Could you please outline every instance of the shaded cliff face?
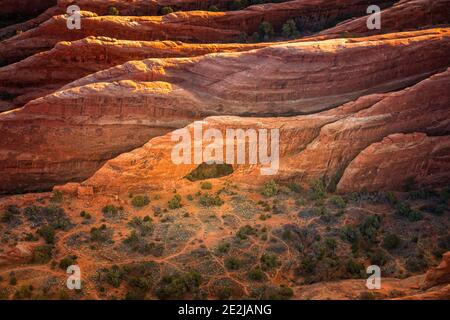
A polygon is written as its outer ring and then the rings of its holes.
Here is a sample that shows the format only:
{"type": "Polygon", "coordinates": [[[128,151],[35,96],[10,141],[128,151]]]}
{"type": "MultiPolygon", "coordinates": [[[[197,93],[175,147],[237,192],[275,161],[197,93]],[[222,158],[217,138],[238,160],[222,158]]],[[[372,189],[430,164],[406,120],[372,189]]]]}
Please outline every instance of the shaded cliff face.
{"type": "MultiPolygon", "coordinates": [[[[141,145],[153,137],[184,126],[195,119],[200,119],[209,115],[274,115],[317,112],[371,93],[398,89],[414,83],[449,64],[448,52],[450,44],[449,33],[445,28],[404,34],[393,34],[388,38],[371,38],[327,40],[313,44],[301,42],[278,45],[242,53],[221,53],[189,58],[152,59],[132,62],[87,76],[68,85],[62,90],[30,102],[20,109],[0,114],[0,125],[5,137],[0,143],[3,193],[18,190],[39,190],[67,181],[79,181],[89,177],[105,160],[141,145]],[[369,52],[384,52],[370,57],[371,63],[367,65],[369,52]],[[363,74],[357,71],[361,66],[367,71],[363,74]],[[18,142],[24,134],[27,138],[18,142]],[[283,78],[276,76],[282,72],[283,78]],[[139,134],[131,134],[136,129],[139,134]]],[[[324,168],[318,161],[329,162],[329,153],[334,154],[327,142],[330,135],[324,134],[324,146],[317,149],[319,159],[312,166],[304,168],[304,175],[314,177],[326,172],[327,177],[332,177],[344,159],[334,158],[334,164],[324,168]]],[[[447,116],[444,106],[435,105],[436,113],[441,117],[447,116]]],[[[433,89],[430,94],[441,94],[441,90],[433,89]]],[[[303,167],[293,165],[300,174],[303,167]]],[[[292,159],[286,166],[286,170],[296,160],[292,159]]],[[[374,142],[381,137],[377,135],[369,141],[374,142]]]]}

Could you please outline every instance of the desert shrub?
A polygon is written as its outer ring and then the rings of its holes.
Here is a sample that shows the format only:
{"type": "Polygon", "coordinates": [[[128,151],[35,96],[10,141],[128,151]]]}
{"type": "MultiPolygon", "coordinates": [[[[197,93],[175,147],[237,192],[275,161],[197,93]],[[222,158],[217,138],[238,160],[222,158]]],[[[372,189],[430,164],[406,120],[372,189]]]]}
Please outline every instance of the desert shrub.
{"type": "Polygon", "coordinates": [[[188,293],[193,293],[198,290],[201,283],[201,275],[197,272],[193,271],[185,274],[175,274],[163,276],[156,291],[156,294],[159,299],[179,299],[184,297],[188,293]]]}
{"type": "Polygon", "coordinates": [[[53,245],[48,245],[44,245],[40,246],[34,248],[32,256],[32,262],[35,263],[42,264],[47,263],[51,260],[52,256],[53,245]]]}
{"type": "Polygon", "coordinates": [[[277,195],[279,192],[279,187],[277,183],[273,180],[269,180],[271,181],[266,182],[263,187],[261,191],[261,194],[267,197],[271,197],[277,195]]]}
{"type": "Polygon", "coordinates": [[[173,209],[177,209],[182,207],[181,200],[181,196],[179,194],[175,194],[171,200],[169,200],[168,205],[169,208],[173,210],[173,209]]]}
{"type": "Polygon", "coordinates": [[[134,197],[133,197],[132,201],[132,205],[136,208],[141,208],[148,205],[150,202],[150,200],[148,196],[145,196],[139,195],[134,197]]]}
{"type": "Polygon", "coordinates": [[[114,206],[116,205],[109,204],[104,207],[103,206],[102,213],[103,213],[105,217],[109,218],[116,217],[121,209],[121,208],[114,206]]]}
{"type": "Polygon", "coordinates": [[[217,206],[221,206],[224,202],[218,195],[214,195],[214,196],[207,194],[209,193],[203,193],[199,198],[199,204],[205,207],[217,206]]]}
{"type": "Polygon", "coordinates": [[[428,265],[427,261],[422,253],[416,253],[407,257],[406,262],[406,267],[408,271],[413,272],[421,272],[425,270],[428,266],[428,265]]]}
{"type": "Polygon", "coordinates": [[[1,216],[0,219],[1,222],[9,224],[11,226],[17,226],[21,224],[22,224],[22,220],[20,218],[20,210],[17,206],[13,205],[9,205],[5,210],[1,216]]]}
{"type": "Polygon", "coordinates": [[[50,225],[45,225],[41,227],[40,227],[37,232],[45,241],[48,244],[54,244],[55,236],[55,232],[54,228],[50,225]]]}
{"type": "Polygon", "coordinates": [[[271,23],[266,21],[264,21],[259,25],[258,32],[260,40],[264,41],[268,41],[269,40],[273,37],[275,33],[273,27],[271,23]]]}
{"type": "Polygon", "coordinates": [[[247,225],[240,227],[236,234],[236,237],[241,240],[246,240],[249,236],[254,235],[256,234],[256,230],[252,227],[250,225],[247,225]]]}
{"type": "Polygon", "coordinates": [[[292,234],[291,230],[288,229],[284,229],[286,230],[283,230],[282,235],[282,239],[285,240],[291,240],[292,238],[292,234]]]}
{"type": "Polygon", "coordinates": [[[188,195],[186,196],[188,197],[186,197],[188,201],[193,201],[194,199],[194,197],[190,194],[188,195]]]}
{"type": "Polygon", "coordinates": [[[224,262],[225,266],[228,270],[232,270],[233,271],[238,270],[241,266],[241,261],[238,259],[234,257],[227,257],[224,262]]]}
{"type": "Polygon", "coordinates": [[[25,207],[24,214],[30,223],[32,227],[39,226],[45,223],[51,225],[55,229],[65,230],[69,229],[72,225],[71,221],[66,215],[64,209],[56,206],[43,207],[37,206],[25,207]]]}
{"type": "Polygon", "coordinates": [[[426,199],[434,197],[438,197],[438,193],[434,190],[429,188],[420,188],[420,189],[412,191],[409,191],[408,196],[409,199],[414,200],[422,199],[426,199]]]}
{"type": "Polygon", "coordinates": [[[294,38],[300,35],[295,22],[294,19],[289,19],[283,24],[282,28],[283,36],[287,37],[288,38],[294,38]]]}
{"type": "Polygon", "coordinates": [[[213,5],[211,5],[208,10],[208,11],[213,12],[218,12],[219,10],[217,6],[213,5]]]}
{"type": "Polygon", "coordinates": [[[216,295],[219,300],[227,300],[231,297],[233,292],[231,288],[227,287],[223,288],[221,288],[217,291],[216,295]]]}
{"type": "Polygon", "coordinates": [[[115,7],[113,6],[111,6],[108,8],[107,15],[111,15],[116,16],[120,15],[120,14],[119,10],[115,7]]]}
{"type": "Polygon", "coordinates": [[[264,270],[270,270],[278,266],[277,256],[265,253],[261,256],[261,258],[260,259],[263,271],[264,270]]]}
{"type": "Polygon", "coordinates": [[[77,260],[77,256],[75,255],[71,255],[62,259],[59,263],[59,268],[63,270],[67,270],[68,267],[75,264],[76,260],[77,260]]]}
{"type": "Polygon", "coordinates": [[[285,285],[281,285],[280,287],[271,289],[267,292],[267,296],[265,298],[269,300],[286,300],[290,299],[293,295],[293,290],[285,285]]]}
{"type": "Polygon", "coordinates": [[[363,221],[359,226],[359,230],[361,235],[368,241],[374,243],[376,240],[377,233],[381,225],[381,217],[377,215],[372,215],[367,217],[363,220],[363,221]]]}
{"type": "Polygon", "coordinates": [[[359,233],[358,229],[354,226],[350,225],[346,225],[340,229],[340,235],[342,239],[349,242],[350,243],[356,243],[358,239],[359,235],[359,233]]]}
{"type": "Polygon", "coordinates": [[[409,221],[414,222],[424,219],[422,213],[416,210],[411,209],[411,207],[405,202],[401,202],[403,203],[398,203],[395,208],[395,214],[399,216],[407,218],[409,221]]]}
{"type": "Polygon", "coordinates": [[[228,242],[222,242],[224,243],[220,243],[217,248],[217,252],[221,254],[223,254],[228,253],[231,247],[231,244],[228,242]]]}
{"type": "Polygon", "coordinates": [[[220,206],[225,202],[216,194],[217,195],[211,195],[207,192],[206,192],[200,196],[199,199],[198,198],[200,204],[205,207],[220,206]]]}
{"type": "Polygon", "coordinates": [[[340,209],[344,209],[346,207],[346,203],[344,199],[340,196],[336,195],[333,195],[330,199],[331,203],[337,208],[340,209]]]}
{"type": "Polygon", "coordinates": [[[293,182],[289,182],[291,183],[288,183],[287,187],[292,191],[296,193],[302,193],[304,191],[301,185],[297,183],[293,182]]]}
{"type": "Polygon", "coordinates": [[[229,3],[228,9],[233,11],[236,10],[240,10],[244,7],[241,1],[242,0],[233,0],[233,1],[229,3]]]}
{"type": "Polygon", "coordinates": [[[191,181],[196,181],[215,178],[223,177],[229,175],[233,172],[233,167],[228,164],[212,164],[202,163],[185,177],[191,181]]]}
{"type": "Polygon", "coordinates": [[[133,228],[139,232],[141,236],[145,236],[149,235],[153,232],[154,228],[153,222],[149,216],[147,216],[142,219],[138,217],[133,217],[133,218],[128,224],[129,226],[133,228]]]}
{"type": "Polygon", "coordinates": [[[200,186],[202,188],[200,189],[207,190],[211,190],[212,188],[212,183],[208,182],[202,182],[200,186]]]}
{"type": "Polygon", "coordinates": [[[93,242],[104,243],[110,241],[112,237],[113,232],[112,229],[107,228],[105,224],[104,224],[97,228],[95,227],[91,228],[90,233],[90,241],[93,242]]]}
{"type": "Polygon", "coordinates": [[[365,275],[365,268],[363,264],[351,258],[347,260],[345,265],[346,269],[346,271],[350,274],[352,278],[363,278],[365,275]]]}
{"type": "Polygon", "coordinates": [[[32,297],[33,289],[34,289],[32,285],[22,285],[16,290],[13,296],[13,299],[16,300],[20,300],[31,299],[32,297]]]}
{"type": "Polygon", "coordinates": [[[319,179],[316,179],[310,183],[310,196],[312,200],[317,200],[322,199],[325,197],[326,193],[326,189],[325,185],[323,181],[319,179]]]}
{"type": "Polygon", "coordinates": [[[373,265],[383,266],[387,263],[389,259],[388,257],[383,250],[377,249],[376,249],[368,253],[368,255],[371,263],[373,265]]]}
{"type": "Polygon", "coordinates": [[[248,273],[248,278],[253,281],[262,281],[265,277],[265,275],[263,271],[259,268],[253,268],[255,269],[251,269],[248,273]]]}
{"type": "Polygon", "coordinates": [[[54,203],[61,203],[63,200],[63,195],[62,191],[56,190],[55,192],[54,190],[50,199],[51,202],[54,203]]]}
{"type": "Polygon", "coordinates": [[[161,14],[163,15],[166,15],[174,12],[174,10],[169,6],[165,6],[167,7],[163,7],[161,10],[161,14]]]}
{"type": "Polygon", "coordinates": [[[386,233],[383,239],[383,247],[389,250],[391,250],[396,249],[400,244],[401,240],[397,235],[390,233],[386,233]]]}
{"type": "Polygon", "coordinates": [[[439,204],[433,203],[431,204],[427,204],[420,207],[420,210],[426,212],[430,213],[434,215],[440,216],[444,214],[447,209],[447,206],[444,204],[439,204]]]}

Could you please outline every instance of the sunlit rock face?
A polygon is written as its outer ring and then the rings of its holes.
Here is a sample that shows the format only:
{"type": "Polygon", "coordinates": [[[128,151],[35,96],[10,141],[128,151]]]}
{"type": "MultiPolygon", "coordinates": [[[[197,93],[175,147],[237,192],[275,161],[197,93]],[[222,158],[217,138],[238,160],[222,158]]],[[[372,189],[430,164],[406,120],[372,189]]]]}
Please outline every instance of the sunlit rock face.
{"type": "MultiPolygon", "coordinates": [[[[246,52],[222,53],[189,58],[150,59],[131,62],[96,73],[71,83],[61,90],[30,102],[22,108],[1,114],[0,121],[5,138],[0,143],[3,156],[1,165],[5,191],[13,186],[28,189],[48,188],[52,184],[88,178],[107,159],[141,145],[153,137],[184,126],[195,119],[200,119],[209,115],[279,115],[309,113],[331,108],[374,92],[397,90],[414,83],[444,68],[448,63],[449,33],[444,29],[403,34],[371,38],[328,40],[315,43],[302,42],[277,45],[246,52]],[[369,52],[384,52],[372,55],[373,62],[367,66],[369,52]],[[405,55],[409,52],[420,51],[420,55],[405,55]],[[25,131],[27,138],[18,143],[25,131]]],[[[313,168],[305,167],[305,176],[315,176],[328,170],[321,165],[318,157],[313,168]]],[[[343,159],[336,158],[335,163],[326,176],[334,174],[343,159]]],[[[330,145],[325,145],[318,153],[323,155],[330,145]]],[[[441,116],[446,116],[442,108],[436,111],[441,116]]],[[[434,89],[431,94],[439,94],[440,90],[434,89]]]]}

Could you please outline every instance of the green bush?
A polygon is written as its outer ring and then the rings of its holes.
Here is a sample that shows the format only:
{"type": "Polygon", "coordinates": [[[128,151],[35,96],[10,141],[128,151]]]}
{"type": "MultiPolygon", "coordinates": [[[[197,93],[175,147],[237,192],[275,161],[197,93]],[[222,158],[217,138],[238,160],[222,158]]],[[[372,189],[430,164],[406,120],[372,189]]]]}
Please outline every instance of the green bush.
{"type": "Polygon", "coordinates": [[[47,263],[51,260],[53,247],[52,245],[43,245],[34,248],[32,258],[32,262],[42,264],[47,263]]]}
{"type": "Polygon", "coordinates": [[[17,206],[13,205],[9,205],[5,210],[2,215],[0,219],[1,222],[15,225],[16,226],[21,224],[22,222],[19,216],[20,212],[20,210],[17,206]]]}
{"type": "Polygon", "coordinates": [[[214,195],[214,196],[207,194],[209,193],[203,193],[199,198],[199,202],[202,206],[206,207],[217,206],[221,206],[224,202],[218,195],[214,195]]]}
{"type": "Polygon", "coordinates": [[[333,195],[330,200],[333,205],[337,208],[340,209],[344,209],[346,207],[346,203],[344,199],[341,196],[333,195]]]}
{"type": "Polygon", "coordinates": [[[361,278],[365,276],[365,268],[363,264],[351,258],[349,259],[348,259],[345,266],[346,266],[346,270],[352,277],[353,278],[361,278]]]}
{"type": "Polygon", "coordinates": [[[173,209],[177,209],[182,207],[181,200],[181,196],[179,194],[175,194],[171,200],[169,200],[168,205],[169,208],[173,210],[173,209]]]}
{"type": "Polygon", "coordinates": [[[428,266],[427,260],[425,259],[424,255],[420,253],[415,253],[417,254],[410,255],[406,260],[406,267],[408,271],[413,272],[423,272],[428,266]]]}
{"type": "Polygon", "coordinates": [[[409,221],[414,222],[424,219],[422,213],[416,210],[411,209],[411,208],[408,203],[403,202],[398,204],[397,204],[395,208],[395,214],[407,218],[409,221]]]}
{"type": "Polygon", "coordinates": [[[294,19],[289,19],[284,23],[282,28],[283,36],[287,37],[288,38],[294,38],[300,35],[295,22],[294,19]]]}
{"type": "Polygon", "coordinates": [[[156,294],[159,299],[180,299],[184,297],[188,293],[193,293],[198,290],[201,283],[201,275],[197,272],[191,272],[182,275],[178,274],[174,274],[162,277],[162,278],[156,291],[156,294]]]}
{"type": "Polygon", "coordinates": [[[238,270],[241,266],[241,261],[238,259],[234,257],[229,257],[225,259],[224,264],[225,262],[225,267],[229,270],[234,270],[232,271],[238,270]]]}
{"type": "Polygon", "coordinates": [[[139,195],[134,197],[133,197],[132,201],[132,205],[136,208],[141,208],[148,205],[150,202],[150,200],[148,196],[145,196],[139,195]]]}
{"type": "Polygon", "coordinates": [[[248,272],[248,278],[253,281],[260,281],[264,279],[265,278],[265,274],[264,273],[260,268],[254,268],[248,272]]]}
{"type": "Polygon", "coordinates": [[[117,216],[119,212],[119,208],[114,205],[110,204],[109,204],[102,208],[102,210],[103,214],[107,217],[112,217],[117,216]]]}
{"type": "Polygon", "coordinates": [[[208,182],[203,182],[202,184],[201,182],[201,186],[200,184],[201,189],[206,190],[211,190],[212,188],[212,183],[208,182]]]}
{"type": "Polygon", "coordinates": [[[359,230],[361,234],[367,241],[374,243],[376,240],[377,233],[381,225],[381,217],[377,215],[372,215],[367,217],[363,220],[363,221],[359,226],[359,230]]]}
{"type": "Polygon", "coordinates": [[[326,189],[325,185],[323,181],[319,179],[316,179],[310,183],[310,196],[312,200],[319,200],[324,198],[326,194],[326,189]]]}
{"type": "Polygon", "coordinates": [[[263,187],[261,191],[261,194],[267,197],[271,197],[277,195],[279,192],[279,187],[277,183],[273,180],[269,180],[271,181],[266,182],[263,187]]]}
{"type": "Polygon", "coordinates": [[[257,234],[256,233],[256,230],[252,227],[250,225],[247,225],[240,227],[236,234],[236,237],[241,240],[244,240],[248,238],[248,236],[257,234]]]}
{"type": "Polygon", "coordinates": [[[48,244],[54,244],[55,236],[55,231],[53,227],[49,225],[45,225],[41,227],[40,227],[37,232],[45,241],[48,244]]]}
{"type": "Polygon", "coordinates": [[[301,185],[297,183],[293,182],[289,182],[291,183],[287,183],[289,184],[287,185],[290,190],[296,193],[302,193],[303,191],[303,189],[301,185]]]}
{"type": "Polygon", "coordinates": [[[72,255],[64,258],[59,262],[59,268],[63,270],[67,270],[68,267],[75,264],[76,260],[77,260],[77,256],[76,255],[72,255]]]}
{"type": "Polygon", "coordinates": [[[397,248],[400,244],[401,240],[398,236],[394,234],[389,233],[385,235],[383,239],[383,247],[389,250],[392,250],[397,248]]]}
{"type": "Polygon", "coordinates": [[[220,244],[219,244],[217,248],[217,251],[222,254],[228,253],[231,247],[231,244],[227,242],[225,242],[220,244]]]}
{"type": "Polygon", "coordinates": [[[61,191],[57,190],[55,192],[54,190],[50,199],[51,202],[54,203],[61,203],[63,200],[63,193],[61,191]]]}
{"type": "Polygon", "coordinates": [[[263,41],[268,41],[273,37],[275,33],[273,27],[271,23],[266,21],[263,21],[259,26],[258,30],[259,38],[263,41]]]}
{"type": "Polygon", "coordinates": [[[169,6],[165,6],[167,7],[163,7],[161,10],[162,15],[166,15],[174,12],[174,10],[169,6]]]}
{"type": "Polygon", "coordinates": [[[112,236],[112,229],[108,229],[105,224],[104,224],[97,228],[95,227],[91,228],[90,233],[90,241],[93,242],[103,243],[111,240],[112,236]]]}
{"type": "Polygon", "coordinates": [[[16,300],[23,300],[27,299],[27,300],[32,298],[33,286],[31,285],[22,285],[21,287],[16,290],[13,296],[13,299],[16,300]]]}
{"type": "Polygon", "coordinates": [[[269,270],[274,268],[279,265],[278,264],[277,257],[274,255],[273,255],[265,253],[260,258],[263,271],[264,270],[269,270]]]}
{"type": "Polygon", "coordinates": [[[211,5],[208,10],[208,11],[213,12],[218,12],[219,10],[217,6],[213,5],[211,5]]]}
{"type": "Polygon", "coordinates": [[[120,14],[119,10],[115,7],[114,6],[110,6],[108,9],[107,15],[111,15],[116,16],[120,15],[120,14]]]}

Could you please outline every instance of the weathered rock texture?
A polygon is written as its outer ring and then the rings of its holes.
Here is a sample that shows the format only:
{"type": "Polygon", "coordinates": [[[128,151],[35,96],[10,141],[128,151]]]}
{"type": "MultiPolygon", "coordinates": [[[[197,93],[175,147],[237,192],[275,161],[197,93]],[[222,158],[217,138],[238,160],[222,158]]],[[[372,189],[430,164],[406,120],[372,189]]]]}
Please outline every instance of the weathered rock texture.
{"type": "Polygon", "coordinates": [[[119,40],[101,37],[90,37],[85,39],[73,42],[60,42],[51,50],[35,55],[17,63],[0,68],[0,93],[11,98],[0,101],[0,111],[22,106],[29,101],[53,92],[70,82],[104,69],[119,65],[131,60],[140,60],[148,58],[188,57],[220,52],[237,52],[261,48],[269,45],[269,43],[251,44],[190,44],[168,41],[155,41],[151,42],[119,40]]]}
{"type": "Polygon", "coordinates": [[[319,35],[323,35],[335,37],[344,36],[369,35],[408,30],[414,30],[442,24],[447,26],[450,22],[450,8],[448,0],[438,0],[434,1],[424,0],[412,0],[410,1],[401,1],[388,8],[381,11],[381,29],[368,30],[367,25],[367,16],[349,20],[339,24],[335,27],[320,32],[319,35]]]}
{"type": "Polygon", "coordinates": [[[440,264],[436,267],[429,270],[426,274],[424,284],[424,288],[428,288],[439,285],[449,283],[450,281],[450,252],[446,252],[443,256],[440,264]]]}
{"type": "Polygon", "coordinates": [[[162,81],[178,85],[190,97],[196,97],[197,110],[207,111],[213,114],[263,115],[311,113],[337,106],[367,94],[395,90],[415,83],[433,73],[445,70],[450,63],[450,59],[447,53],[450,47],[450,31],[446,29],[430,30],[353,39],[340,39],[315,42],[297,42],[273,46],[248,52],[208,55],[186,59],[151,59],[130,62],[105,71],[101,71],[69,84],[67,88],[83,86],[100,82],[111,82],[121,80],[162,81]]]}
{"type": "MultiPolygon", "coordinates": [[[[317,43],[293,43],[240,53],[220,53],[191,58],[158,59],[130,62],[122,66],[102,71],[75,82],[54,94],[31,101],[24,108],[0,114],[0,126],[4,137],[0,142],[0,167],[2,192],[48,188],[54,184],[86,179],[107,159],[141,145],[151,138],[210,115],[231,114],[278,114],[310,112],[332,107],[372,92],[402,88],[449,64],[447,52],[450,45],[448,30],[418,32],[398,38],[394,35],[384,40],[373,38],[330,40],[317,43]]],[[[447,89],[448,78],[446,74],[430,79],[429,87],[419,90],[410,89],[386,97],[377,95],[361,99],[344,109],[361,109],[375,103],[380,114],[366,119],[358,113],[353,121],[335,122],[345,127],[354,122],[365,130],[351,128],[349,135],[363,133],[368,130],[369,138],[362,136],[361,142],[352,144],[355,148],[338,157],[327,139],[337,140],[332,133],[320,135],[317,139],[323,139],[323,147],[307,149],[311,163],[300,160],[304,153],[297,152],[311,141],[299,139],[296,135],[302,128],[294,125],[295,130],[289,133],[297,142],[291,146],[291,154],[283,170],[290,176],[333,176],[342,164],[350,161],[361,149],[389,134],[399,132],[400,124],[381,124],[380,117],[393,118],[390,108],[400,108],[405,101],[411,101],[411,107],[421,102],[417,112],[433,116],[434,122],[447,117],[448,97],[447,89]],[[378,123],[382,127],[370,137],[370,127],[378,123]]],[[[428,123],[429,117],[404,122],[404,130],[419,131],[428,123]]],[[[312,139],[324,123],[320,114],[319,125],[304,133],[312,139]]],[[[309,128],[317,122],[314,117],[303,120],[309,128]]],[[[332,112],[328,121],[336,121],[339,117],[332,112]]],[[[435,132],[442,132],[444,128],[436,126],[435,132]]],[[[338,139],[344,146],[348,142],[338,139]]],[[[408,109],[402,115],[409,116],[408,109]]]]}
{"type": "Polygon", "coordinates": [[[414,133],[412,134],[399,134],[389,135],[380,142],[371,145],[360,153],[348,166],[337,187],[338,191],[342,192],[367,189],[368,191],[391,190],[396,190],[401,189],[404,181],[409,178],[418,181],[427,186],[440,185],[445,181],[450,181],[450,136],[428,137],[422,133],[414,133]]]}
{"type": "MultiPolygon", "coordinates": [[[[236,42],[243,33],[251,34],[257,31],[262,21],[271,22],[276,30],[280,30],[281,26],[289,19],[301,16],[317,15],[320,6],[320,15],[326,15],[330,20],[342,16],[364,15],[368,2],[361,0],[329,1],[328,0],[310,1],[297,0],[283,3],[256,5],[240,11],[218,12],[195,11],[189,12],[177,12],[163,16],[139,17],[124,17],[120,16],[98,17],[95,13],[82,11],[81,30],[68,30],[66,23],[68,18],[64,15],[54,16],[37,27],[0,43],[0,55],[2,59],[0,65],[16,62],[38,52],[51,49],[58,41],[74,41],[90,36],[105,36],[113,38],[128,40],[178,40],[188,42],[236,42]]],[[[389,4],[393,1],[373,1],[381,6],[389,4]]]]}
{"type": "MultiPolygon", "coordinates": [[[[421,154],[430,166],[425,175],[416,174],[417,183],[444,185],[450,181],[448,173],[448,136],[450,132],[450,95],[447,88],[450,80],[450,69],[445,72],[434,76],[410,88],[394,93],[367,96],[332,110],[312,115],[286,118],[254,118],[216,117],[208,118],[203,121],[203,130],[214,128],[221,130],[235,128],[272,129],[277,127],[280,131],[280,168],[277,174],[272,176],[262,176],[260,170],[262,166],[235,166],[235,171],[229,178],[236,181],[255,184],[269,179],[292,180],[307,185],[312,179],[324,179],[329,185],[336,184],[343,173],[344,178],[342,185],[338,185],[339,191],[359,191],[361,177],[356,177],[356,183],[344,182],[347,179],[353,179],[354,171],[351,161],[356,157],[366,158],[375,147],[368,147],[393,133],[422,131],[430,135],[446,136],[447,137],[426,138],[438,148],[425,156],[426,151],[416,150],[418,159],[421,154]]],[[[172,141],[172,133],[162,137],[155,138],[143,147],[109,161],[92,177],[82,184],[91,187],[98,192],[126,193],[138,190],[166,187],[171,188],[180,183],[188,183],[184,177],[195,168],[196,164],[174,164],[170,154],[179,140],[172,141]]],[[[403,183],[406,178],[401,159],[387,158],[382,162],[387,166],[382,170],[392,175],[387,179],[374,181],[377,189],[394,188],[403,183]]],[[[375,158],[373,163],[367,160],[367,171],[379,164],[379,159],[375,158]]],[[[421,135],[415,139],[415,145],[420,146],[421,135]]],[[[211,141],[204,139],[203,148],[209,145],[211,141]]],[[[193,124],[186,128],[193,134],[193,124]]],[[[420,163],[413,158],[410,165],[420,163]]],[[[385,147],[377,148],[388,153],[385,147]]]]}

